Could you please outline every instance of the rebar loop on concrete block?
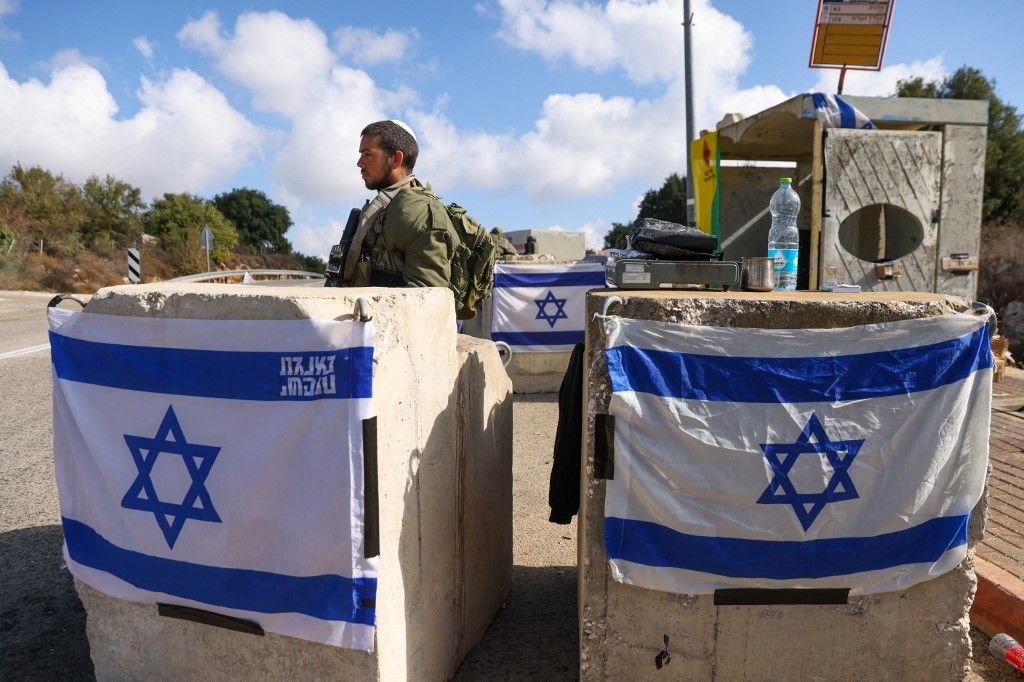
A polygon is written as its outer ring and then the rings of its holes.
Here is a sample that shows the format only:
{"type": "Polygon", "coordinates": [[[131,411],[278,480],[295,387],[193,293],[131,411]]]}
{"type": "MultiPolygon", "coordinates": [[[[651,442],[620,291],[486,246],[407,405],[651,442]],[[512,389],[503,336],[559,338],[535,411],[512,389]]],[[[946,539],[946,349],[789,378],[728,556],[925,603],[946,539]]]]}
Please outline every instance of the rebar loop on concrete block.
{"type": "Polygon", "coordinates": [[[985,315],[988,317],[987,324],[987,328],[990,340],[996,334],[998,324],[997,315],[993,308],[981,301],[972,301],[971,305],[976,315],[985,315]]]}
{"type": "Polygon", "coordinates": [[[607,317],[609,309],[612,305],[616,304],[620,304],[623,302],[621,297],[615,296],[610,296],[604,301],[602,308],[602,315],[607,317]]]}
{"type": "Polygon", "coordinates": [[[507,367],[512,359],[512,352],[510,345],[502,341],[493,341],[497,349],[500,357],[503,363],[503,366],[507,367]]]}
{"type": "Polygon", "coordinates": [[[84,308],[87,304],[87,302],[73,295],[67,294],[58,294],[51,299],[47,304],[47,308],[52,308],[60,304],[64,300],[73,300],[84,308]]]}

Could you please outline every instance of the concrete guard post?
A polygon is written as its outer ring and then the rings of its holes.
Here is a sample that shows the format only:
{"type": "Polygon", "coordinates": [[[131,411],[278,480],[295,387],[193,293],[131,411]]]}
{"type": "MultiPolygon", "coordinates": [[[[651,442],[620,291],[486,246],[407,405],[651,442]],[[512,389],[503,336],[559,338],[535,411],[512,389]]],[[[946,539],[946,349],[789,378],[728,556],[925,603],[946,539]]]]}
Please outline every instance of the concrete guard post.
{"type": "Polygon", "coordinates": [[[512,440],[511,383],[491,342],[457,335],[451,293],[441,289],[337,289],[196,284],[155,284],[105,288],[94,296],[85,314],[211,319],[352,319],[358,297],[369,301],[376,330],[373,404],[378,424],[380,544],[375,651],[369,654],[278,635],[257,636],[157,615],[157,606],[111,598],[77,581],[75,586],[85,607],[91,655],[98,679],[211,679],[439,680],[451,677],[466,654],[482,636],[510,590],[512,558],[511,444],[512,440]]]}
{"type": "Polygon", "coordinates": [[[969,612],[977,582],[973,562],[973,547],[983,536],[986,496],[976,505],[969,528],[969,554],[957,568],[905,591],[854,597],[845,605],[715,606],[712,595],[671,594],[622,584],[611,578],[603,534],[605,481],[594,477],[594,415],[607,413],[611,393],[603,353],[606,335],[596,318],[609,296],[619,296],[623,303],[610,305],[609,315],[698,325],[761,328],[831,328],[918,318],[968,310],[970,306],[961,298],[925,293],[820,294],[815,292],[732,293],[670,290],[636,292],[607,290],[588,294],[588,326],[586,336],[585,424],[578,554],[579,574],[580,676],[582,680],[629,679],[720,680],[964,680],[969,674],[971,655],[969,612]],[[666,647],[672,661],[659,670],[655,660],[666,647]]]}

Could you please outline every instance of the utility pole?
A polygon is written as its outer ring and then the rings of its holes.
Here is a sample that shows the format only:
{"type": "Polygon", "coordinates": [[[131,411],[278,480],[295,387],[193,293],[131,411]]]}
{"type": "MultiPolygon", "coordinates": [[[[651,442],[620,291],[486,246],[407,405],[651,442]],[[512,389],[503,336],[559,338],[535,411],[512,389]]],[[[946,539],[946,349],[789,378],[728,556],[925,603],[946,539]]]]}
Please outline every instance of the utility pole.
{"type": "Polygon", "coordinates": [[[695,204],[694,185],[692,174],[691,143],[694,139],[693,102],[691,33],[692,15],[690,8],[690,0],[684,0],[684,63],[685,107],[686,129],[686,168],[685,172],[687,180],[687,225],[695,225],[695,204]]]}

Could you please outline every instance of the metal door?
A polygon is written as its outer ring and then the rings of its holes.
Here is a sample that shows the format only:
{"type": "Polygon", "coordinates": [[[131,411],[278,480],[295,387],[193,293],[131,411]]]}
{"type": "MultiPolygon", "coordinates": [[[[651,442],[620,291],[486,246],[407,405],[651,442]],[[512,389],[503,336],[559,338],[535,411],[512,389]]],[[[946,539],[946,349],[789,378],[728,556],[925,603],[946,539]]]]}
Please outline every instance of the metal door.
{"type": "Polygon", "coordinates": [[[841,129],[833,129],[825,134],[823,153],[825,167],[824,214],[822,225],[819,282],[828,272],[825,268],[837,268],[839,282],[858,284],[866,291],[935,291],[939,200],[942,159],[942,135],[938,132],[917,132],[841,129]]]}

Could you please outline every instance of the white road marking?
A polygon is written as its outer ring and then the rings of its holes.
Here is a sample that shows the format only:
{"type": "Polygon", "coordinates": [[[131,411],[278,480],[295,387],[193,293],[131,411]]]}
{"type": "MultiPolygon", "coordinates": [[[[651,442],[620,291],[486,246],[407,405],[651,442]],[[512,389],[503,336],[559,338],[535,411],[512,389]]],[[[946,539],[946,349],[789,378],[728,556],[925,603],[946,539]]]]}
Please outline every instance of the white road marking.
{"type": "Polygon", "coordinates": [[[0,360],[2,360],[24,356],[44,351],[49,349],[50,345],[49,343],[44,343],[42,344],[4,353],[0,353],[0,360]]]}

